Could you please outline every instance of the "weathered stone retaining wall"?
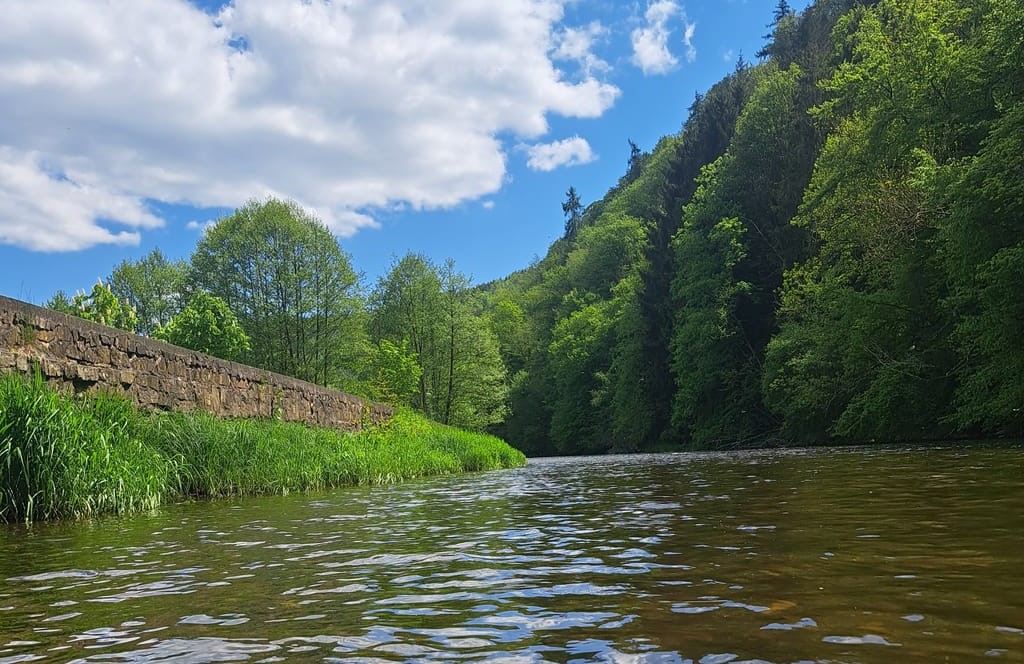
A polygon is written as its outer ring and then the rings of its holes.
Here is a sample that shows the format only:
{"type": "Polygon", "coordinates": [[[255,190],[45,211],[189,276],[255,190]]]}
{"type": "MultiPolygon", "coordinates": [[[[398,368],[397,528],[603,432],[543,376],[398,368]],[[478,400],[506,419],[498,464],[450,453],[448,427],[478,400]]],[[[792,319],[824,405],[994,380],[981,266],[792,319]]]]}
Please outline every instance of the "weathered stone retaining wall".
{"type": "Polygon", "coordinates": [[[145,410],[202,410],[219,417],[280,419],[346,430],[358,430],[365,424],[382,422],[393,414],[389,407],[282,375],[220,359],[97,324],[0,295],[0,372],[32,373],[38,368],[46,380],[76,391],[105,390],[123,393],[145,410]]]}

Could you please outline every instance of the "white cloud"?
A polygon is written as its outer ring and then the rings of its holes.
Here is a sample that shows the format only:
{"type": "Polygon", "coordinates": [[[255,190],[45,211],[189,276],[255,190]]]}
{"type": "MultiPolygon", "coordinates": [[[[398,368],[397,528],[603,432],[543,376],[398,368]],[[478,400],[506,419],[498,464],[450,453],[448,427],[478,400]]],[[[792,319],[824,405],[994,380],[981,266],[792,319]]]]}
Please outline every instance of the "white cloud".
{"type": "Polygon", "coordinates": [[[582,72],[586,75],[606,72],[612,69],[608,63],[593,53],[594,42],[608,33],[607,29],[603,27],[599,21],[593,21],[587,25],[579,28],[566,27],[557,36],[557,46],[552,52],[553,58],[557,60],[570,60],[578,62],[582,72]]]}
{"type": "Polygon", "coordinates": [[[735,51],[732,49],[727,49],[722,55],[723,61],[728,63],[729,62],[733,62],[735,58],[735,51]]]}
{"type": "Polygon", "coordinates": [[[678,59],[669,49],[669,38],[672,32],[670,24],[675,17],[680,16],[684,19],[684,30],[683,41],[687,49],[687,60],[692,63],[696,57],[696,50],[692,44],[696,23],[685,22],[685,14],[681,6],[672,0],[656,0],[648,5],[644,18],[644,25],[631,31],[631,40],[633,52],[631,60],[636,66],[640,67],[645,75],[665,74],[678,65],[678,59]]]}
{"type": "Polygon", "coordinates": [[[509,0],[499,3],[459,0],[425,5],[408,0],[234,0],[213,17],[182,0],[66,0],[60,3],[0,0],[0,109],[0,241],[38,250],[72,250],[101,243],[138,243],[140,231],[162,223],[146,207],[147,199],[209,207],[236,207],[251,197],[288,196],[314,211],[340,236],[374,224],[373,211],[403,204],[413,209],[451,206],[495,192],[506,180],[506,146],[499,136],[536,139],[548,132],[547,116],[598,117],[612,105],[620,90],[597,77],[606,65],[589,48],[603,30],[598,23],[576,29],[562,27],[562,0],[509,0]]]}
{"type": "Polygon", "coordinates": [[[185,227],[190,230],[197,231],[201,234],[216,224],[216,220],[208,220],[204,221],[192,220],[187,222],[185,227]]]}
{"type": "Polygon", "coordinates": [[[692,63],[696,61],[697,53],[696,48],[693,44],[693,39],[696,28],[696,23],[690,22],[685,23],[683,42],[686,47],[686,56],[687,62],[692,63]]]}
{"type": "Polygon", "coordinates": [[[5,146],[0,147],[0,241],[39,251],[83,249],[98,244],[137,245],[140,240],[139,229],[161,226],[162,222],[147,210],[140,198],[102,186],[74,182],[48,171],[35,153],[20,153],[5,146]],[[132,230],[110,230],[111,225],[127,227],[132,230]]]}
{"type": "Polygon", "coordinates": [[[484,200],[481,204],[484,209],[489,210],[494,209],[496,204],[494,200],[484,200]]]}
{"type": "Polygon", "coordinates": [[[588,142],[579,136],[574,136],[570,138],[552,142],[525,146],[528,157],[527,165],[533,170],[550,171],[563,166],[569,166],[585,164],[593,161],[595,157],[588,142]]]}

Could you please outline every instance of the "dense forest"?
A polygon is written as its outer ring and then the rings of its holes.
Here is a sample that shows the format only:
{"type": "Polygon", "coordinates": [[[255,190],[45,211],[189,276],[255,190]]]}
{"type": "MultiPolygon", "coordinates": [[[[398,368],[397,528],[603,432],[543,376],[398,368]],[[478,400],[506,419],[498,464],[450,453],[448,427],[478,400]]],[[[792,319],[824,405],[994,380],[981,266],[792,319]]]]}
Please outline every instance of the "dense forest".
{"type": "Polygon", "coordinates": [[[1024,5],[1006,0],[882,0],[818,0],[798,16],[780,1],[759,65],[739,64],[734,73],[695,99],[680,133],[662,139],[649,155],[632,150],[626,173],[604,197],[582,209],[568,192],[565,234],[536,265],[484,288],[510,378],[509,414],[499,433],[531,453],[571,453],[859,440],[921,439],[959,435],[1021,435],[1024,430],[1024,55],[1024,5]]]}
{"type": "Polygon", "coordinates": [[[89,294],[54,296],[51,305],[184,345],[394,403],[408,403],[441,422],[494,431],[529,454],[567,454],[669,449],[705,449],[769,444],[1024,435],[1024,6],[1012,0],[819,0],[799,14],[780,0],[756,65],[740,60],[733,73],[696,98],[681,129],[646,153],[631,143],[625,173],[603,198],[585,205],[571,187],[562,203],[566,232],[536,264],[499,281],[474,288],[450,261],[440,266],[414,253],[402,258],[371,289],[365,289],[326,227],[286,201],[252,202],[210,227],[188,262],[168,262],[158,251],[137,263],[125,262],[89,294]]]}

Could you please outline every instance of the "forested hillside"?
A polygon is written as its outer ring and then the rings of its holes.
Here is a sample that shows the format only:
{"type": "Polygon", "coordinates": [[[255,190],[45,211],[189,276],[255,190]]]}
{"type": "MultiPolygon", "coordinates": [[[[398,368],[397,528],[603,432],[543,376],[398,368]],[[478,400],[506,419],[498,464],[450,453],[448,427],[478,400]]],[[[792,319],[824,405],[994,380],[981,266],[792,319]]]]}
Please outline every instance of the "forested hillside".
{"type": "Polygon", "coordinates": [[[571,198],[566,203],[566,233],[536,265],[482,288],[489,317],[510,377],[509,414],[498,432],[529,453],[582,453],[673,448],[713,448],[781,441],[884,440],[1024,433],[1024,91],[1024,7],[1012,1],[819,0],[798,16],[781,1],[758,65],[739,64],[735,72],[694,101],[680,133],[663,138],[649,155],[633,150],[624,176],[603,198],[581,209],[571,198]]]}

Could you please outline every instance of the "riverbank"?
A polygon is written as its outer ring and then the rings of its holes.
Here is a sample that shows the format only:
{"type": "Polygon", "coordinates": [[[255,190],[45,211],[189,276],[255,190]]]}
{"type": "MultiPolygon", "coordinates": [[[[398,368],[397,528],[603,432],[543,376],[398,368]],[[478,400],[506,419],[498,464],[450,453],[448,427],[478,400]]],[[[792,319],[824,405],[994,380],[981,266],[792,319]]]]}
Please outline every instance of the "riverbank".
{"type": "Polygon", "coordinates": [[[409,411],[400,411],[387,423],[355,434],[267,420],[221,420],[202,413],[143,413],[121,397],[102,393],[74,397],[56,391],[38,377],[0,376],[0,522],[87,518],[94,515],[140,511],[184,499],[285,493],[357,485],[391,483],[416,477],[512,467],[526,463],[524,455],[496,437],[444,427],[409,411]]]}

